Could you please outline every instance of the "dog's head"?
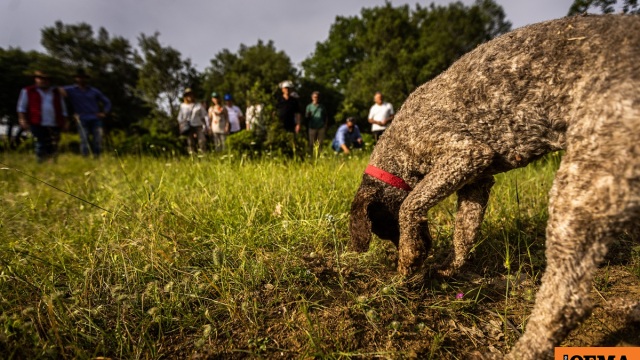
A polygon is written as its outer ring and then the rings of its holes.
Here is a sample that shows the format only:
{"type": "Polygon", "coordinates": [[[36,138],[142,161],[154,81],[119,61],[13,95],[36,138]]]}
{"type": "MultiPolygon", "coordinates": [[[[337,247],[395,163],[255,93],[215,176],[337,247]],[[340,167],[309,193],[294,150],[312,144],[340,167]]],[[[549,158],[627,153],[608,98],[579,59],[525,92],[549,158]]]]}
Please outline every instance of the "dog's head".
{"type": "Polygon", "coordinates": [[[349,246],[353,251],[363,252],[368,250],[372,232],[382,239],[391,240],[397,247],[400,235],[398,217],[399,211],[402,204],[408,193],[403,190],[392,187],[382,182],[367,175],[364,175],[360,186],[355,196],[351,206],[350,219],[350,225],[351,241],[349,246]]]}

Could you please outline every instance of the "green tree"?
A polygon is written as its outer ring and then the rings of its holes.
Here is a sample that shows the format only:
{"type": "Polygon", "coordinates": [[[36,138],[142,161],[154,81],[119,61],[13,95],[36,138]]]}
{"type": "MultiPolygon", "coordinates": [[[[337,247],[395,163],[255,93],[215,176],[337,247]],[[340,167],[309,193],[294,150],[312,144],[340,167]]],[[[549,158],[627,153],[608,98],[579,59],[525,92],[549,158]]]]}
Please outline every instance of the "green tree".
{"type": "Polygon", "coordinates": [[[431,5],[425,8],[418,6],[413,11],[407,6],[394,7],[388,2],[382,6],[362,10],[360,16],[336,18],[336,22],[331,26],[327,40],[316,44],[315,52],[302,63],[306,79],[328,86],[334,86],[345,98],[338,111],[338,118],[357,115],[360,125],[367,127],[366,119],[375,91],[381,91],[392,104],[397,108],[416,87],[438,75],[461,56],[483,42],[510,30],[511,24],[505,20],[504,10],[492,0],[478,0],[471,7],[458,2],[443,6],[431,5]]]}
{"type": "Polygon", "coordinates": [[[100,52],[91,26],[87,23],[71,24],[65,24],[60,21],[56,21],[53,27],[44,27],[41,32],[41,43],[50,55],[59,59],[72,70],[78,67],[90,68],[94,64],[95,58],[99,57],[100,52]]]}
{"type": "MultiPolygon", "coordinates": [[[[607,14],[615,12],[615,5],[619,2],[616,0],[574,0],[568,12],[569,16],[578,14],[585,13],[591,8],[599,8],[601,12],[607,14]]],[[[622,12],[626,14],[627,13],[640,13],[640,9],[638,6],[638,0],[622,0],[622,12]]]]}
{"type": "Polygon", "coordinates": [[[33,82],[28,74],[30,65],[34,58],[34,53],[28,53],[16,48],[12,48],[6,49],[0,48],[0,72],[2,79],[2,83],[3,91],[0,92],[0,118],[7,117],[12,120],[17,120],[16,109],[16,105],[19,92],[21,88],[33,82]]]}
{"type": "Polygon", "coordinates": [[[241,44],[237,53],[232,53],[227,48],[218,53],[211,61],[211,65],[205,70],[203,87],[209,95],[213,90],[221,94],[228,93],[233,94],[236,103],[240,106],[245,105],[251,91],[260,90],[264,93],[271,94],[277,89],[277,84],[286,79],[296,80],[298,76],[297,71],[292,64],[290,58],[285,52],[277,50],[272,41],[264,42],[259,40],[256,45],[248,46],[241,44]]]}
{"type": "Polygon", "coordinates": [[[417,44],[418,29],[412,22],[412,14],[408,5],[394,8],[389,2],[383,6],[361,10],[362,24],[361,29],[367,29],[356,37],[358,47],[362,49],[366,55],[364,59],[354,65],[350,80],[346,79],[345,92],[345,100],[364,110],[357,114],[345,114],[341,116],[358,115],[361,120],[366,117],[365,112],[373,101],[373,95],[377,90],[385,94],[387,100],[393,103],[399,103],[416,87],[415,80],[417,69],[412,58],[417,44]]]}
{"type": "Polygon", "coordinates": [[[160,33],[156,33],[150,37],[142,33],[139,38],[139,45],[142,55],[137,57],[137,62],[140,67],[137,87],[141,92],[145,100],[152,109],[152,117],[145,120],[145,127],[150,128],[152,133],[157,132],[171,132],[177,126],[174,119],[177,115],[181,98],[185,88],[189,87],[202,96],[200,82],[200,75],[192,65],[190,59],[183,59],[179,51],[169,46],[163,46],[158,39],[160,33]]]}
{"type": "Polygon", "coordinates": [[[32,77],[34,70],[38,69],[46,71],[52,75],[56,81],[61,77],[64,67],[58,60],[44,54],[33,51],[26,52],[18,48],[12,48],[6,49],[0,48],[0,79],[3,89],[0,93],[0,119],[6,119],[8,127],[6,134],[0,134],[9,137],[14,126],[18,126],[16,108],[18,98],[21,88],[33,84],[33,79],[32,77]]]}
{"type": "Polygon", "coordinates": [[[346,80],[350,79],[353,72],[353,68],[363,60],[366,56],[358,40],[359,35],[365,32],[364,25],[359,17],[349,17],[337,16],[335,22],[330,28],[328,38],[323,42],[317,42],[315,50],[313,54],[302,62],[305,78],[320,83],[336,88],[339,92],[344,92],[347,81],[346,80]]]}
{"type": "Polygon", "coordinates": [[[130,124],[134,123],[148,114],[148,109],[135,90],[138,76],[138,71],[135,61],[135,54],[128,40],[122,37],[111,37],[106,29],[100,27],[96,36],[92,27],[88,23],[66,24],[58,21],[51,27],[45,27],[41,33],[41,42],[49,55],[58,60],[64,65],[61,76],[64,84],[72,83],[73,75],[77,68],[84,68],[91,77],[91,84],[101,90],[113,102],[111,117],[107,122],[107,128],[128,128],[130,124]]]}

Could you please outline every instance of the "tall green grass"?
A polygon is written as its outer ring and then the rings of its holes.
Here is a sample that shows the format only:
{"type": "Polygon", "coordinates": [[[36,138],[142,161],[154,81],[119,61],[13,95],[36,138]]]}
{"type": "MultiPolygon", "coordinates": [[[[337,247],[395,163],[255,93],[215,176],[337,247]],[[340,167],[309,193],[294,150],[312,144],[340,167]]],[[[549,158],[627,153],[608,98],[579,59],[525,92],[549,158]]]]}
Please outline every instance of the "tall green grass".
{"type": "MultiPolygon", "coordinates": [[[[257,341],[264,308],[270,305],[254,295],[256,291],[295,293],[302,291],[294,284],[316,281],[305,268],[299,255],[323,253],[329,248],[342,250],[346,235],[346,212],[365,160],[340,158],[309,162],[291,162],[275,159],[250,162],[232,157],[176,158],[169,160],[105,157],[99,163],[65,155],[55,164],[35,165],[27,157],[6,157],[1,161],[9,166],[0,173],[3,192],[0,214],[1,307],[4,330],[0,342],[18,354],[26,350],[33,356],[107,356],[155,358],[163,354],[171,342],[181,342],[185,336],[223,337],[222,348],[245,348],[250,352],[257,341]],[[236,338],[231,323],[236,322],[239,327],[256,330],[241,333],[246,339],[236,338]],[[58,191],[20,172],[32,175],[64,191],[58,191]],[[108,211],[78,200],[64,192],[73,194],[108,211]]],[[[279,295],[270,301],[279,302],[279,295]]]]}
{"type": "MultiPolygon", "coordinates": [[[[402,357],[461,358],[458,341],[473,341],[452,332],[450,321],[471,326],[487,311],[521,323],[531,302],[531,288],[517,288],[516,280],[523,276],[536,280],[542,271],[547,196],[558,161],[557,155],[497,178],[479,245],[474,251],[474,269],[482,277],[508,276],[507,286],[497,294],[487,291],[490,281],[436,280],[421,290],[407,289],[395,273],[395,249],[387,242],[374,240],[371,251],[361,255],[347,252],[349,207],[368,159],[365,153],[353,157],[329,156],[301,161],[270,158],[255,160],[230,156],[177,157],[173,158],[108,157],[93,161],[70,155],[61,157],[57,163],[38,165],[25,155],[3,155],[0,184],[0,348],[6,358],[94,358],[100,356],[125,359],[236,357],[245,356],[299,358],[402,357]]],[[[430,212],[431,230],[435,237],[434,258],[449,250],[455,201],[452,196],[430,212]]],[[[509,346],[517,334],[500,339],[501,346],[509,346]]]]}

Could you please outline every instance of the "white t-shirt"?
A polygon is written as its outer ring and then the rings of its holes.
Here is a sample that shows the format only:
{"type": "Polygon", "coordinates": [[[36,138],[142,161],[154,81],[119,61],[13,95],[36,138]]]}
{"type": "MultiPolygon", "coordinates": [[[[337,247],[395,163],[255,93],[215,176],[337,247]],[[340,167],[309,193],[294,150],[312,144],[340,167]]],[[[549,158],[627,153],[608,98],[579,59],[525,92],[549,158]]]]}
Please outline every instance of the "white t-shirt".
{"type": "Polygon", "coordinates": [[[246,110],[246,114],[245,119],[247,123],[249,130],[253,130],[257,127],[262,127],[262,116],[263,104],[257,104],[255,105],[250,105],[246,110]]]}
{"type": "MultiPolygon", "coordinates": [[[[395,113],[391,104],[386,102],[379,105],[375,103],[370,109],[368,119],[372,119],[378,121],[383,121],[395,113]]],[[[382,126],[377,124],[372,124],[371,131],[378,131],[386,129],[386,126],[382,126]]]]}
{"type": "Polygon", "coordinates": [[[234,105],[230,106],[225,106],[227,110],[229,123],[230,123],[230,132],[233,133],[241,130],[240,125],[240,116],[242,116],[242,112],[238,106],[234,105]]]}

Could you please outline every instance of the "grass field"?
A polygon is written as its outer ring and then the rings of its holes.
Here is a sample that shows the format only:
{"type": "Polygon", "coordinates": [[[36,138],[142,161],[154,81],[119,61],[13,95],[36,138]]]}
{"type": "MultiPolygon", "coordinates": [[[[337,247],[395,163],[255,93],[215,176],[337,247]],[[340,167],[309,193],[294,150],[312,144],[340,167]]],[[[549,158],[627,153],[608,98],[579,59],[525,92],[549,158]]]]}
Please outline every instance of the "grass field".
{"type": "MultiPolygon", "coordinates": [[[[544,237],[547,197],[559,159],[557,153],[531,166],[498,176],[470,271],[457,278],[432,279],[419,289],[406,287],[395,271],[396,250],[391,243],[375,239],[368,254],[348,253],[348,209],[367,162],[367,153],[352,157],[330,156],[300,162],[274,158],[251,160],[230,156],[158,158],[105,156],[99,162],[64,154],[57,163],[37,165],[30,155],[0,154],[0,311],[0,349],[2,358],[154,359],[165,358],[406,358],[463,359],[470,350],[505,352],[520,335],[529,314],[544,266],[544,237]]],[[[639,345],[640,333],[611,303],[640,298],[640,249],[621,238],[595,280],[593,296],[598,305],[592,318],[566,341],[568,345],[639,345]]],[[[429,262],[440,262],[450,248],[455,200],[451,197],[428,213],[435,244],[429,262]]]]}

